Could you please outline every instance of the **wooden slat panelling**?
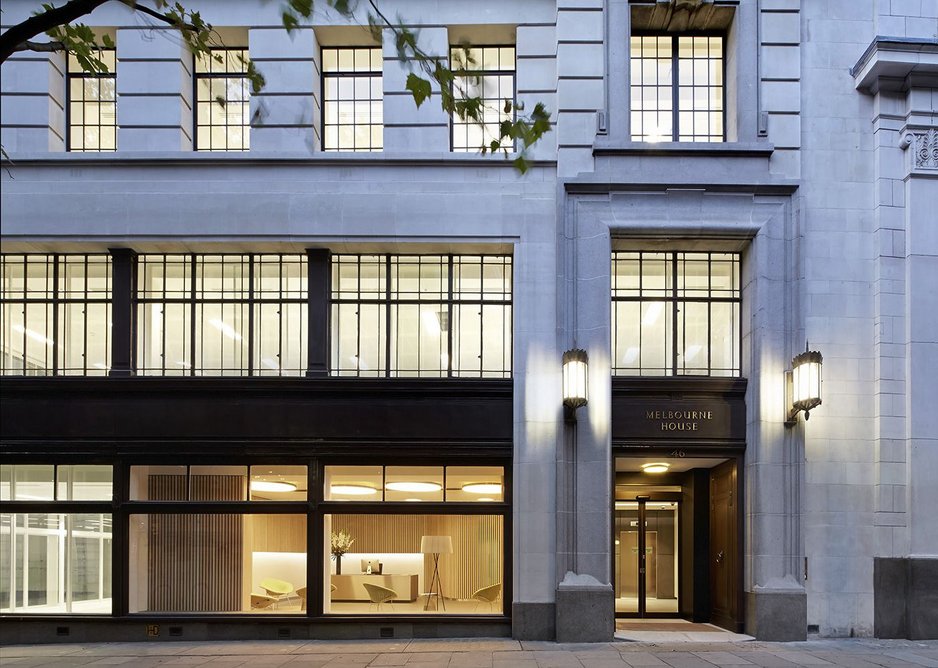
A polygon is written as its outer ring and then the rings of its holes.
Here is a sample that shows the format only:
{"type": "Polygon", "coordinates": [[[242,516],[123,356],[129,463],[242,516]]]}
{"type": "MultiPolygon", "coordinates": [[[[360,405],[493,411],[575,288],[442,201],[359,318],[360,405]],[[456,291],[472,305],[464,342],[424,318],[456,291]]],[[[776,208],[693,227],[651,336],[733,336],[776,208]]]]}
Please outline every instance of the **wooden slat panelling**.
{"type": "MultiPolygon", "coordinates": [[[[156,612],[214,612],[237,611],[241,609],[241,599],[243,522],[241,514],[193,514],[189,515],[149,515],[148,562],[148,610],[156,612]]],[[[224,498],[239,498],[244,482],[240,476],[192,476],[194,494],[212,493],[224,498]],[[205,478],[219,478],[215,480],[196,480],[205,478]]],[[[154,475],[150,477],[148,484],[148,499],[173,498],[185,484],[185,476],[154,475]]]]}

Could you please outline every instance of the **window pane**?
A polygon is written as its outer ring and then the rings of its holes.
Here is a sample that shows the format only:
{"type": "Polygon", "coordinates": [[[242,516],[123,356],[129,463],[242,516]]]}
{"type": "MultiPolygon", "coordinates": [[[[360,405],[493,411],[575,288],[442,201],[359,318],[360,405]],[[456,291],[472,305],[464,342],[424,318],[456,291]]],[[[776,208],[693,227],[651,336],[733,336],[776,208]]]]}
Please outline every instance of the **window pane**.
{"type": "Polygon", "coordinates": [[[504,500],[505,496],[503,468],[494,466],[447,466],[446,471],[446,501],[465,502],[500,502],[504,500]]]}
{"type": "Polygon", "coordinates": [[[275,466],[251,466],[249,490],[251,501],[305,501],[307,497],[307,468],[303,466],[289,466],[277,465],[275,466]]]}
{"type": "Polygon", "coordinates": [[[380,48],[324,48],[322,52],[324,104],[322,150],[374,151],[381,150],[382,124],[380,109],[383,97],[382,78],[382,60],[380,48]]]}
{"type": "Polygon", "coordinates": [[[443,482],[443,467],[388,466],[385,470],[385,489],[384,496],[386,501],[444,501],[443,482]]]}
{"type": "Polygon", "coordinates": [[[497,515],[346,515],[334,514],[325,516],[325,544],[332,544],[330,537],[339,537],[339,547],[324,563],[324,608],[327,613],[364,615],[427,614],[502,614],[504,563],[503,518],[497,515]],[[352,544],[341,555],[342,538],[352,539],[352,544]]]}
{"type": "MultiPolygon", "coordinates": [[[[451,47],[451,61],[457,73],[453,86],[455,95],[470,98],[480,98],[481,112],[476,120],[455,112],[452,119],[452,151],[457,152],[479,152],[483,146],[488,147],[493,140],[500,140],[500,122],[514,120],[515,70],[514,47],[485,46],[469,48],[467,57],[463,47],[451,47]],[[510,111],[505,111],[506,102],[513,102],[510,111]]],[[[506,139],[502,148],[513,152],[514,146],[506,139]]]]}
{"type": "Polygon", "coordinates": [[[131,466],[130,500],[139,501],[184,501],[188,499],[187,466],[131,466]]]}
{"type": "Polygon", "coordinates": [[[688,374],[731,376],[739,376],[739,312],[740,302],[739,255],[734,253],[680,252],[614,252],[612,258],[612,332],[613,372],[628,375],[688,374]],[[671,350],[676,339],[677,351],[671,350]],[[675,311],[678,319],[671,322],[675,311]],[[676,268],[676,284],[672,277],[676,268]]]}
{"type": "Polygon", "coordinates": [[[324,499],[336,501],[381,501],[383,497],[383,466],[325,466],[324,499]]]}
{"type": "Polygon", "coordinates": [[[116,151],[116,109],[115,105],[116,57],[113,49],[98,49],[92,54],[107,66],[107,72],[89,72],[82,69],[76,58],[69,56],[67,63],[66,108],[68,112],[68,151],[116,151]]]}
{"type": "Polygon", "coordinates": [[[225,513],[221,514],[139,514],[130,516],[130,575],[129,608],[132,613],[148,612],[306,614],[306,515],[246,515],[225,513]]]}
{"type": "Polygon", "coordinates": [[[5,575],[0,592],[0,612],[36,614],[110,614],[112,610],[110,594],[112,535],[112,520],[109,514],[53,514],[39,513],[19,514],[3,513],[0,517],[0,561],[5,575]]]}
{"type": "Polygon", "coordinates": [[[59,465],[58,469],[57,484],[57,500],[112,500],[113,473],[112,467],[105,465],[59,465]]]}
{"type": "Polygon", "coordinates": [[[246,48],[217,48],[211,50],[207,56],[197,59],[195,76],[196,82],[196,129],[195,138],[196,150],[248,151],[250,122],[249,113],[250,87],[246,77],[249,56],[246,48]]]}

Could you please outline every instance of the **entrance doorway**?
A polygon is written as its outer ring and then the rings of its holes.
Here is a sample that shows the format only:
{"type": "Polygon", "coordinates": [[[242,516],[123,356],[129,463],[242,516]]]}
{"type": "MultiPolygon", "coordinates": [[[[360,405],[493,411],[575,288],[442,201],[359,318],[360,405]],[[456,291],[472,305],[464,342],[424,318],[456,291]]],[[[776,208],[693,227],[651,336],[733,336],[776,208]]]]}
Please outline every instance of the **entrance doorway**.
{"type": "Polygon", "coordinates": [[[641,618],[650,613],[678,614],[678,602],[679,580],[678,557],[679,552],[678,513],[678,501],[654,501],[640,499],[633,502],[616,502],[615,514],[616,584],[616,613],[633,613],[641,618]]]}
{"type": "Polygon", "coordinates": [[[616,617],[679,617],[698,622],[711,622],[735,632],[742,630],[741,579],[739,485],[738,474],[742,461],[742,455],[706,457],[679,457],[644,454],[640,456],[618,456],[615,460],[615,488],[613,518],[613,577],[616,617]]]}

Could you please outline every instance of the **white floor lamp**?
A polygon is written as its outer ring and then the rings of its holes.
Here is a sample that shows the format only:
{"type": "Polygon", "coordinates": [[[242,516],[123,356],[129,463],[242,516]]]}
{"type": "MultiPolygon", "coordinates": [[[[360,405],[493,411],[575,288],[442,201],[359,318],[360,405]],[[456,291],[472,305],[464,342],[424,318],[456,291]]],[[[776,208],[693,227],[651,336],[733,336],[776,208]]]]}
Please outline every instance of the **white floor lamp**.
{"type": "Polygon", "coordinates": [[[450,536],[428,536],[424,535],[421,540],[421,553],[426,554],[432,554],[434,559],[434,568],[429,587],[425,606],[425,610],[429,609],[429,604],[431,599],[436,595],[438,601],[437,608],[438,610],[441,602],[445,612],[445,600],[443,596],[441,582],[439,572],[439,562],[440,554],[444,553],[449,554],[453,553],[452,540],[450,536]]]}

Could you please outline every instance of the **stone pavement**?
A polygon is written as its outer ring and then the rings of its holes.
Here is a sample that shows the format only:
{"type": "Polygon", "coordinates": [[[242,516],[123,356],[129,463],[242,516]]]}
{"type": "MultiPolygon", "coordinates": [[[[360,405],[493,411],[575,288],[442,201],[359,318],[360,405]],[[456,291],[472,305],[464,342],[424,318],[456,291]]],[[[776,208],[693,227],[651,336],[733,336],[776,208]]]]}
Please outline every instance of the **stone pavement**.
{"type": "Polygon", "coordinates": [[[292,668],[406,666],[421,668],[619,668],[659,666],[665,668],[711,668],[715,666],[833,666],[859,668],[913,666],[938,668],[938,641],[916,641],[857,639],[814,640],[798,643],[690,643],[660,644],[621,642],[582,645],[516,641],[507,639],[405,639],[381,641],[258,641],[229,642],[162,642],[12,645],[0,646],[0,667],[23,668],[90,666],[125,666],[132,668],[171,667],[244,668],[292,668]]]}

